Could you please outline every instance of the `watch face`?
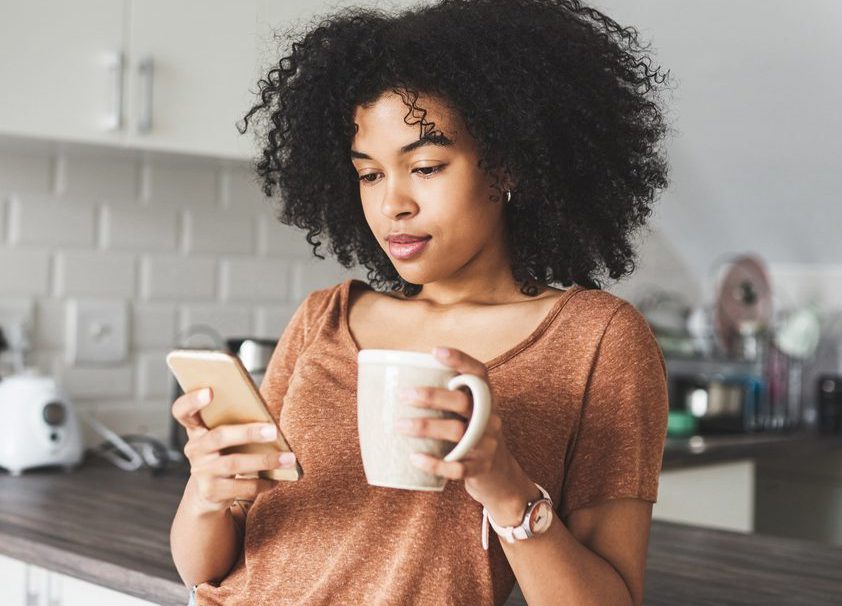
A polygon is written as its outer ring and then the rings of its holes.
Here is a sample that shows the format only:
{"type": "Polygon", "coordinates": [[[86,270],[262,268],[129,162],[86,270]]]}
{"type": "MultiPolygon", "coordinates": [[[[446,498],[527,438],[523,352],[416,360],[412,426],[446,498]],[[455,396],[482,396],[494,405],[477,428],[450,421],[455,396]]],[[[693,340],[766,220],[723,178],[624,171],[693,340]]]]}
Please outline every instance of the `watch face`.
{"type": "Polygon", "coordinates": [[[552,510],[549,504],[545,501],[539,501],[532,510],[529,523],[532,534],[539,534],[545,531],[549,526],[552,520],[552,510]]]}

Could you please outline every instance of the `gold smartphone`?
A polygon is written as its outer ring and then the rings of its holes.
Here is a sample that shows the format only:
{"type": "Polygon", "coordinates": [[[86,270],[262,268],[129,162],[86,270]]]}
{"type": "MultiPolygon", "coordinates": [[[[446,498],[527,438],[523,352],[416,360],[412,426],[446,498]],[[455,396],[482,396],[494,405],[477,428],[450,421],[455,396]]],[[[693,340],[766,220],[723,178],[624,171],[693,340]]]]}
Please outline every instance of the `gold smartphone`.
{"type": "MultiPolygon", "coordinates": [[[[209,430],[224,424],[235,424],[259,422],[272,423],[278,428],[277,440],[271,442],[258,442],[228,447],[220,450],[220,454],[239,453],[264,454],[275,452],[292,452],[278,425],[275,421],[252,378],[237,356],[223,351],[192,349],[179,349],[170,352],[166,357],[166,362],[184,392],[211,387],[213,400],[199,411],[200,416],[209,430]]],[[[294,468],[277,468],[249,474],[236,474],[238,478],[260,478],[291,481],[298,481],[304,473],[297,460],[294,468]]]]}

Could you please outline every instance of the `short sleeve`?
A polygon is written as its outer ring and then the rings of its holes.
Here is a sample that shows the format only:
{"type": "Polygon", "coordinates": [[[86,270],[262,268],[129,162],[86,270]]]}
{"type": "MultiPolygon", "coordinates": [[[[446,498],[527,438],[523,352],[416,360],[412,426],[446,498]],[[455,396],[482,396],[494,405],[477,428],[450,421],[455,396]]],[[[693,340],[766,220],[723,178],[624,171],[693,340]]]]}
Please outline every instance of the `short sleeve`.
{"type": "Polygon", "coordinates": [[[262,381],[259,390],[274,418],[278,420],[283,399],[285,395],[299,355],[304,345],[308,329],[308,323],[314,298],[318,291],[313,291],[298,306],[284,330],[270,358],[262,381]]]}
{"type": "Polygon", "coordinates": [[[661,349],[645,318],[632,304],[623,301],[609,320],[598,347],[584,394],[578,426],[568,455],[559,511],[563,519],[573,510],[614,498],[631,497],[656,502],[665,441],[669,406],[666,367],[661,349]]]}

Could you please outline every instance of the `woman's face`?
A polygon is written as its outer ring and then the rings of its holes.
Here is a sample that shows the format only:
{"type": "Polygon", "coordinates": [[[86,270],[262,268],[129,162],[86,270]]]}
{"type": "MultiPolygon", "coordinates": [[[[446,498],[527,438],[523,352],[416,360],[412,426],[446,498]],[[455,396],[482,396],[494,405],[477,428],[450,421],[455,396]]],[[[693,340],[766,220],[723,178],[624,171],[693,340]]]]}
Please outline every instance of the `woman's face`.
{"type": "Polygon", "coordinates": [[[369,107],[358,106],[353,117],[358,129],[352,144],[352,162],[360,179],[359,190],[366,219],[374,235],[403,279],[414,284],[440,283],[443,287],[478,280],[495,278],[501,264],[509,272],[505,248],[503,204],[490,201],[492,179],[477,167],[478,156],[474,141],[459,118],[450,113],[444,104],[428,97],[420,97],[416,104],[427,111],[425,119],[436,123],[432,133],[443,133],[444,137],[434,135],[429,141],[419,140],[419,124],[405,124],[404,119],[409,109],[398,94],[388,92],[369,107]],[[399,247],[386,238],[396,232],[431,236],[420,252],[409,258],[401,259],[399,247]]]}

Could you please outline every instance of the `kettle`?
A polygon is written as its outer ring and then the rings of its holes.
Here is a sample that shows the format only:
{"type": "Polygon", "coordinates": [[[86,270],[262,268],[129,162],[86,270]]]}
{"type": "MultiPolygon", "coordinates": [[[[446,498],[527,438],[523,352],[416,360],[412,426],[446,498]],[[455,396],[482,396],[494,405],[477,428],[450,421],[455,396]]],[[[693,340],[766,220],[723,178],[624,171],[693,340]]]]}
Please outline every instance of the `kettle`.
{"type": "Polygon", "coordinates": [[[67,472],[82,462],[84,455],[83,441],[76,411],[58,387],[54,378],[39,375],[34,369],[26,369],[18,373],[3,377],[0,381],[0,430],[0,466],[6,469],[14,476],[19,476],[24,470],[44,466],[61,465],[67,472]]]}

